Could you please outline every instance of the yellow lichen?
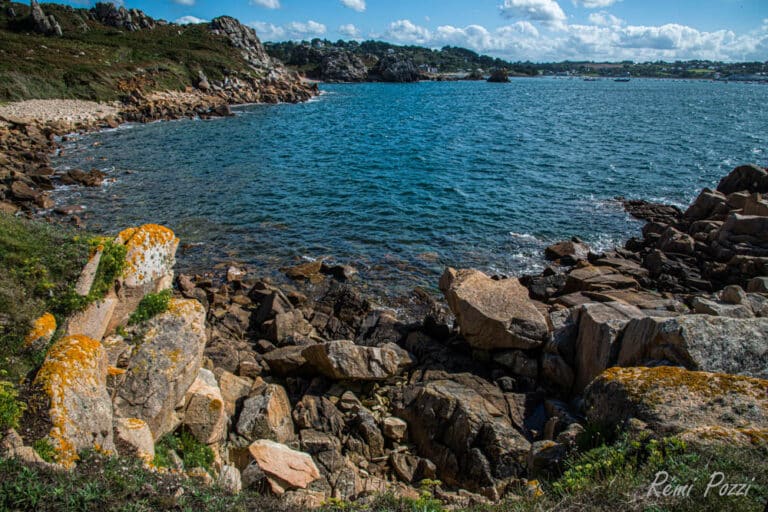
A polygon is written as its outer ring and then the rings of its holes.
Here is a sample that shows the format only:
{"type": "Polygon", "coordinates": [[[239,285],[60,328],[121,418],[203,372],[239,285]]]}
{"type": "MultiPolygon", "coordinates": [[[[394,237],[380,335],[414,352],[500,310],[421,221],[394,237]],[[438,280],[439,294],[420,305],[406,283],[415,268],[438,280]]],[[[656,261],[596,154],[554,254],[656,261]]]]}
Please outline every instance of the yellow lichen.
{"type": "Polygon", "coordinates": [[[44,315],[34,321],[32,329],[26,337],[24,341],[25,347],[29,347],[42,338],[48,338],[52,337],[57,327],[55,317],[50,313],[45,313],[44,315]]]}
{"type": "Polygon", "coordinates": [[[127,371],[127,370],[114,367],[109,367],[108,370],[108,375],[111,376],[117,376],[124,375],[127,371]]]}
{"type": "Polygon", "coordinates": [[[45,360],[36,377],[35,381],[49,397],[50,403],[49,415],[52,423],[50,434],[56,453],[57,461],[66,467],[71,467],[78,458],[77,451],[66,433],[75,428],[69,415],[65,401],[64,390],[86,375],[92,375],[99,365],[99,352],[103,350],[102,345],[97,341],[83,335],[76,335],[62,338],[50,349],[45,360]]]}
{"type": "MultiPolygon", "coordinates": [[[[155,224],[147,224],[137,228],[129,228],[121,232],[117,237],[116,241],[124,244],[127,249],[126,262],[124,275],[128,276],[132,274],[136,274],[141,265],[146,262],[147,255],[147,251],[156,248],[164,246],[173,246],[174,250],[179,241],[171,229],[155,224]]],[[[145,281],[146,275],[142,273],[137,275],[137,279],[141,282],[145,281]]]]}

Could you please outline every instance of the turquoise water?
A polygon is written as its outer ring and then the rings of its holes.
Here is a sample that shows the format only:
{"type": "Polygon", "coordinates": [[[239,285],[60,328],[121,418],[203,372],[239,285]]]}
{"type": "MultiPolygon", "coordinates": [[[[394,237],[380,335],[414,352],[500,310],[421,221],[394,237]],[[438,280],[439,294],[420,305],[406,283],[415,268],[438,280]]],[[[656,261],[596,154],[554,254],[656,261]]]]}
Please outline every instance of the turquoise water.
{"type": "Polygon", "coordinates": [[[542,268],[542,250],[547,244],[576,234],[600,249],[610,247],[639,232],[639,224],[628,217],[614,198],[619,195],[686,205],[703,186],[712,186],[734,166],[751,161],[768,166],[768,87],[748,84],[641,80],[625,83],[546,79],[519,79],[510,84],[451,83],[323,85],[324,95],[308,104],[241,107],[236,118],[155,123],[103,132],[68,142],[57,166],[105,169],[114,180],[100,189],[61,189],[56,196],[58,203],[86,205],[90,229],[105,230],[147,222],[167,224],[182,237],[181,266],[186,269],[210,268],[211,264],[240,260],[266,275],[281,266],[323,256],[356,266],[375,292],[396,293],[418,284],[432,286],[445,265],[478,267],[494,273],[518,274],[542,268]]]}

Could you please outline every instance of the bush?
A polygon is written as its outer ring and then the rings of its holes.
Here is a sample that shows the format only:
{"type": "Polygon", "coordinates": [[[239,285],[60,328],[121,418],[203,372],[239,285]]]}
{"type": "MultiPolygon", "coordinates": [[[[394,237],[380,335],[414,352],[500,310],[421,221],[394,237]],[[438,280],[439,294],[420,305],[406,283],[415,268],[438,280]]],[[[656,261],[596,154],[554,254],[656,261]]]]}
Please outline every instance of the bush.
{"type": "Polygon", "coordinates": [[[18,392],[11,382],[4,381],[0,381],[0,432],[10,428],[18,428],[20,419],[26,407],[24,403],[18,401],[18,392]]]}
{"type": "Polygon", "coordinates": [[[169,307],[172,296],[172,290],[164,290],[158,293],[152,293],[148,294],[142,299],[134,313],[130,317],[128,321],[129,325],[139,324],[167,311],[169,307]]]}

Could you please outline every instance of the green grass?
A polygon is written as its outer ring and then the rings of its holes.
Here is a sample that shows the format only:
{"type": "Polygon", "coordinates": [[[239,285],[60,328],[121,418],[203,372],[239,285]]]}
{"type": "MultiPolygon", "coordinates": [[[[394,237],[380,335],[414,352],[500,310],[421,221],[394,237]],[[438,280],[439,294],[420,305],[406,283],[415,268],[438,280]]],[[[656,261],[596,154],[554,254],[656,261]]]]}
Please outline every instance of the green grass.
{"type": "Polygon", "coordinates": [[[130,317],[128,321],[129,325],[139,324],[167,311],[169,307],[173,292],[170,290],[164,290],[158,293],[149,293],[140,302],[135,311],[130,317]]]}
{"type": "MultiPolygon", "coordinates": [[[[0,61],[0,99],[15,101],[32,98],[73,98],[106,101],[119,100],[125,93],[126,86],[138,84],[135,77],[140,76],[140,82],[146,91],[161,90],[181,90],[196,83],[199,70],[203,70],[210,79],[222,79],[226,72],[237,72],[242,76],[257,76],[236,49],[224,38],[212,35],[204,26],[159,26],[152,30],[129,32],[107,27],[93,21],[87,20],[90,31],[83,33],[79,28],[85,10],[72,11],[58,4],[42,4],[44,11],[55,16],[65,33],[63,38],[41,36],[31,32],[28,18],[9,20],[3,8],[0,12],[0,38],[4,52],[0,61]]],[[[17,13],[26,16],[29,11],[28,4],[14,4],[17,13]]]]}
{"type": "Polygon", "coordinates": [[[0,432],[10,428],[18,428],[20,419],[25,409],[25,404],[18,400],[18,392],[11,382],[0,380],[0,432]]]}
{"type": "Polygon", "coordinates": [[[56,453],[55,449],[47,437],[39,439],[32,444],[33,449],[41,456],[41,458],[47,462],[51,463],[55,462],[56,457],[56,453]]]}

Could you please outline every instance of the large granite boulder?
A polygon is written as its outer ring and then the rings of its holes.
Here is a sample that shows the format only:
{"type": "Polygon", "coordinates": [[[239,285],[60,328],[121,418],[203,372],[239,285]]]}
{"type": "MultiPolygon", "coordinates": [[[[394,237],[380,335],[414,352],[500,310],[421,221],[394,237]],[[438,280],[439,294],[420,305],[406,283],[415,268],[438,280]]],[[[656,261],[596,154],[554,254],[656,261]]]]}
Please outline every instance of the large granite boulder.
{"type": "Polygon", "coordinates": [[[306,489],[311,483],[320,478],[320,473],[310,455],[293,450],[285,445],[267,440],[258,440],[249,446],[250,455],[258,466],[266,475],[271,488],[275,494],[280,495],[291,489],[306,489]]]}
{"type": "Polygon", "coordinates": [[[690,370],[746,375],[761,378],[768,378],[768,318],[754,318],[742,319],[704,315],[685,315],[672,318],[653,318],[633,319],[626,327],[617,361],[618,366],[635,366],[664,362],[685,367],[690,370]]]}
{"type": "Polygon", "coordinates": [[[291,415],[292,407],[285,389],[281,386],[276,384],[265,384],[244,402],[237,424],[237,432],[248,440],[267,439],[282,443],[288,443],[295,440],[294,426],[291,415]]]}
{"type": "Polygon", "coordinates": [[[69,467],[78,459],[78,452],[87,449],[115,450],[113,438],[113,411],[107,387],[108,360],[106,351],[98,341],[82,336],[68,336],[54,343],[36,377],[36,384],[42,388],[49,400],[49,415],[52,426],[49,435],[56,453],[56,461],[69,467]]]}
{"type": "Polygon", "coordinates": [[[726,195],[741,191],[768,193],[768,172],[764,169],[755,165],[744,165],[736,168],[728,175],[721,180],[717,188],[718,191],[726,195]]]}
{"type": "Polygon", "coordinates": [[[439,286],[457,320],[462,335],[472,347],[485,350],[517,348],[522,349],[536,348],[546,341],[549,331],[545,317],[529,298],[527,289],[516,279],[494,280],[478,270],[457,270],[447,268],[440,280],[439,286]]]}
{"type": "Polygon", "coordinates": [[[183,300],[173,299],[168,311],[150,320],[143,325],[143,341],[134,349],[122,381],[118,387],[114,402],[115,413],[118,417],[143,419],[150,427],[155,439],[174,430],[181,420],[175,410],[197,377],[202,363],[203,353],[206,342],[205,311],[202,305],[195,300],[183,300]]]}
{"type": "Polygon", "coordinates": [[[700,372],[692,372],[678,367],[658,367],[654,368],[611,368],[599,376],[584,392],[587,417],[590,422],[612,428],[633,418],[644,422],[650,430],[666,435],[675,434],[703,427],[717,427],[762,433],[763,439],[768,431],[768,381],[735,375],[700,372]]]}
{"type": "Polygon", "coordinates": [[[410,440],[417,446],[419,454],[436,463],[439,478],[449,485],[462,487],[497,499],[507,483],[512,479],[523,474],[526,460],[530,449],[530,443],[512,425],[506,409],[502,410],[478,391],[453,380],[437,380],[431,382],[410,386],[404,392],[402,407],[394,410],[398,417],[407,421],[410,440]]]}
{"type": "Polygon", "coordinates": [[[400,358],[397,351],[386,347],[382,348],[358,346],[354,342],[346,340],[340,340],[309,346],[302,352],[302,356],[312,368],[328,378],[336,380],[347,380],[366,381],[385,380],[397,374],[400,366],[400,358]]]}
{"type": "Polygon", "coordinates": [[[224,441],[226,437],[229,418],[227,414],[221,391],[214,375],[211,371],[200,368],[196,379],[186,392],[183,419],[182,423],[197,440],[204,444],[210,445],[224,441]]]}
{"type": "Polygon", "coordinates": [[[644,313],[636,307],[617,302],[595,303],[583,305],[580,312],[579,333],[576,341],[575,374],[574,392],[581,392],[594,378],[611,365],[618,351],[619,336],[623,329],[630,320],[646,317],[644,313]]]}

